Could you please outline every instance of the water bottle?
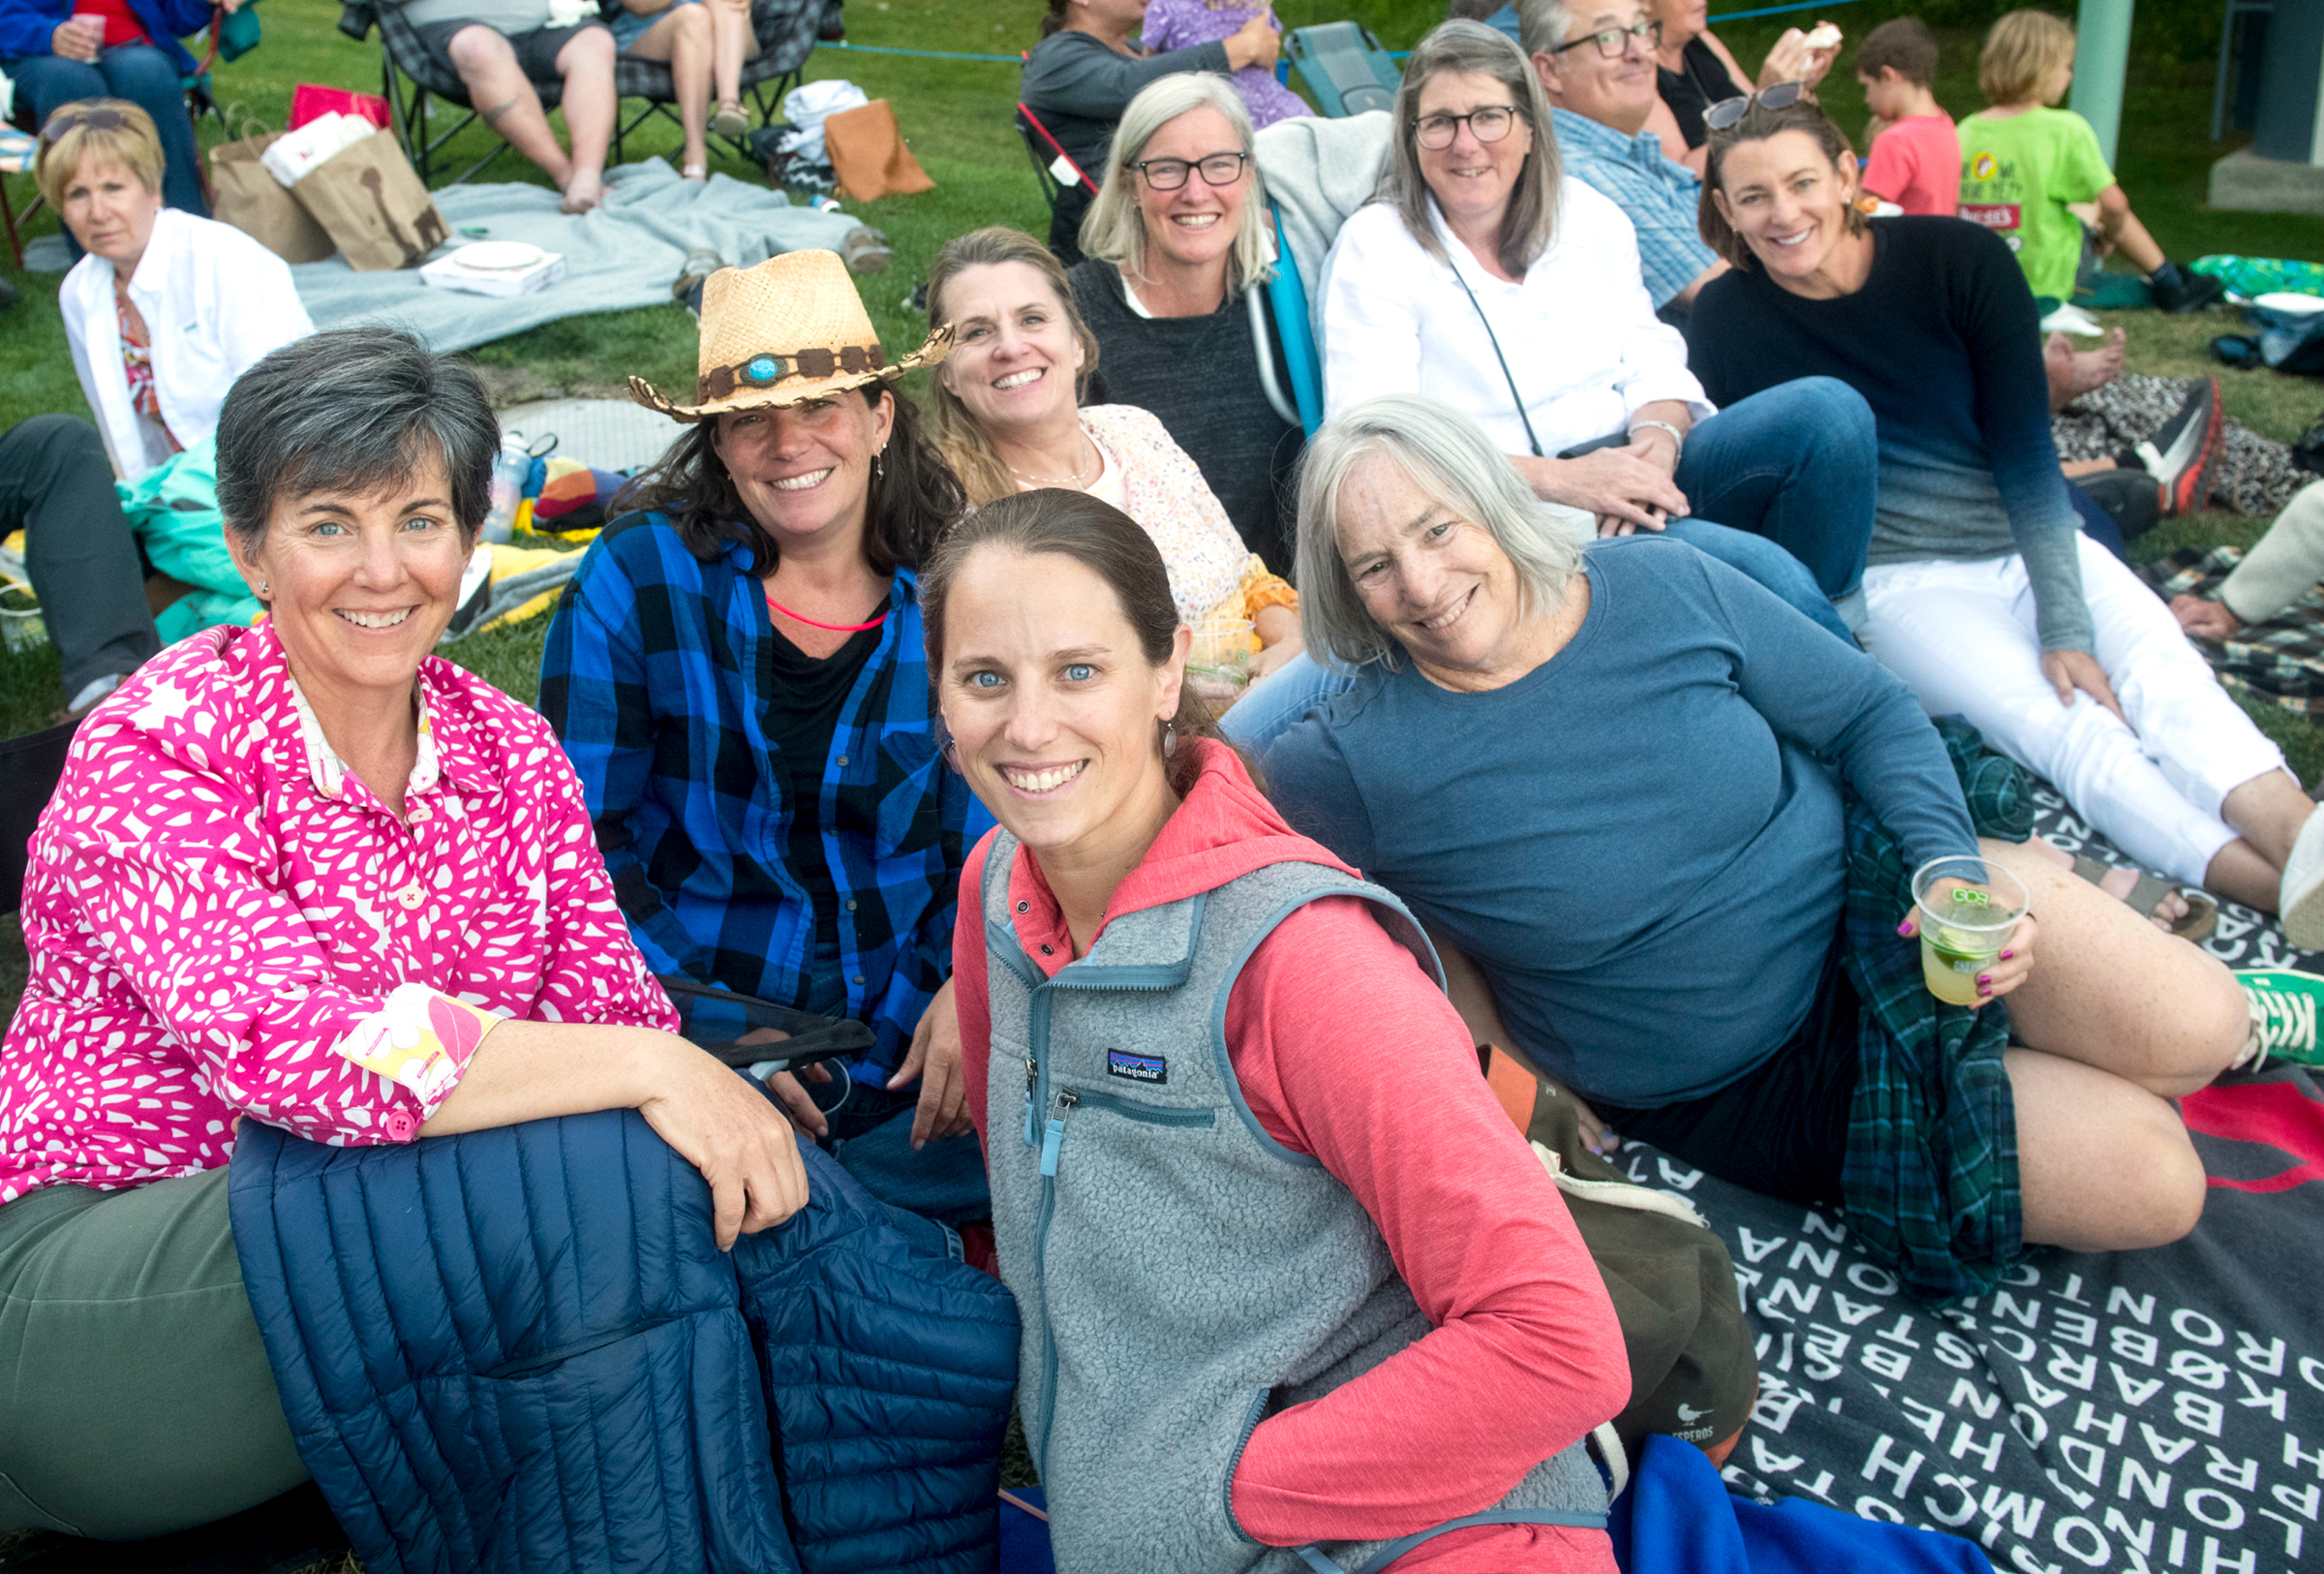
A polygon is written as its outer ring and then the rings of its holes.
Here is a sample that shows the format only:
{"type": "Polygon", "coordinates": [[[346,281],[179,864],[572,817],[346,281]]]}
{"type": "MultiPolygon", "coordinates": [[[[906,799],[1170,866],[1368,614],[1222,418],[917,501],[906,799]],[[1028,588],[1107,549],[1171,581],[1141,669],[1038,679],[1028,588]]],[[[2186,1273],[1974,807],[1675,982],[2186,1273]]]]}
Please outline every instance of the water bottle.
{"type": "Polygon", "coordinates": [[[532,464],[527,438],[519,431],[505,429],[493,467],[490,490],[490,508],[479,532],[482,540],[495,543],[510,540],[532,464]]]}

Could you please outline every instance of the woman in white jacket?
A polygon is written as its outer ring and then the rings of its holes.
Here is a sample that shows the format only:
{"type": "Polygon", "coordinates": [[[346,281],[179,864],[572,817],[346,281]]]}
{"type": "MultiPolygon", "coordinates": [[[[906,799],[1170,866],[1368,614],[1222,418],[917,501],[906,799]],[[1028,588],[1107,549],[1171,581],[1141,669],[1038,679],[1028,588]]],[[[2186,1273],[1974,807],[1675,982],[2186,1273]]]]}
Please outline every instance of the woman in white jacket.
{"type": "Polygon", "coordinates": [[[77,376],[116,474],[125,482],[212,434],[227,392],[240,373],[270,351],[315,331],[281,259],[236,229],[162,205],[164,156],[153,122],[143,109],[123,100],[102,99],[66,105],[46,125],[36,172],[40,189],[86,254],[62,282],[59,301],[77,376]]]}

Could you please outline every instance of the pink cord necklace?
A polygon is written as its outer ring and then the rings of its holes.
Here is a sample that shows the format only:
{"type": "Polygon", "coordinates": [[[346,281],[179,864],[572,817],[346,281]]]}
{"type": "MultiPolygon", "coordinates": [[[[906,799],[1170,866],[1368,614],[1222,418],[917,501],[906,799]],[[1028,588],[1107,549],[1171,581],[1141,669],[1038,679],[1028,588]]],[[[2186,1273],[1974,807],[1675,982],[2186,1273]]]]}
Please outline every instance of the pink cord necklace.
{"type": "Polygon", "coordinates": [[[766,599],[770,607],[802,624],[828,632],[856,633],[879,628],[888,614],[884,608],[879,615],[867,622],[848,625],[825,623],[800,614],[777,602],[770,589],[766,591],[766,599]]]}

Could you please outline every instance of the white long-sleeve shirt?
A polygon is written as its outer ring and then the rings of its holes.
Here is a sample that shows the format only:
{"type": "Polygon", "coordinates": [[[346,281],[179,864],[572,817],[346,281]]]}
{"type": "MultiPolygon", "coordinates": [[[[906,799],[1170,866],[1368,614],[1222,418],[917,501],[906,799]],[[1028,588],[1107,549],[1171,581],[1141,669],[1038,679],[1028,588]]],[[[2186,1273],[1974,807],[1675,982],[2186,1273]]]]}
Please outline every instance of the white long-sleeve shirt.
{"type": "MultiPolygon", "coordinates": [[[[151,364],[163,420],[179,447],[190,447],[214,433],[227,391],[240,373],[269,352],[315,331],[284,262],[255,239],[231,227],[170,208],[162,208],[127,291],[142,316],[151,341],[151,364]]],[[[76,373],[118,478],[132,482],[161,458],[132,399],[123,360],[114,293],[115,269],[109,260],[86,254],[62,282],[59,302],[76,373]]]]}
{"type": "Polygon", "coordinates": [[[1451,265],[1429,254],[1388,201],[1370,203],[1348,218],[1324,264],[1321,315],[1327,419],[1370,396],[1413,391],[1440,399],[1478,420],[1504,451],[1517,456],[1530,452],[1526,429],[1493,349],[1496,338],[1544,455],[1623,431],[1637,409],[1659,400],[1684,400],[1699,421],[1716,412],[1688,367],[1680,332],[1658,320],[1642,279],[1635,230],[1619,206],[1570,175],[1563,179],[1552,244],[1516,284],[1490,275],[1452,233],[1432,200],[1429,210],[1451,265]],[[1489,338],[1478,308],[1492,322],[1489,338]]]}

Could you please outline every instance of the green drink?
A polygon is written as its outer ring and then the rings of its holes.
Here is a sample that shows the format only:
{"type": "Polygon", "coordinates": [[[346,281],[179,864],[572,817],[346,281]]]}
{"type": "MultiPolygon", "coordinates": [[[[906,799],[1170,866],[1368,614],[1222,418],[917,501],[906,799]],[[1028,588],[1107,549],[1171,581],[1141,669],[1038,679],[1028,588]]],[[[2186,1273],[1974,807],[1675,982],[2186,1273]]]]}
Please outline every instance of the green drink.
{"type": "Polygon", "coordinates": [[[1935,860],[1914,874],[1913,890],[1926,986],[1935,997],[1949,1003],[1973,1007],[1982,1003],[1978,982],[2004,948],[2029,904],[2025,887],[2010,871],[1982,859],[1958,857],[1935,860]]]}

